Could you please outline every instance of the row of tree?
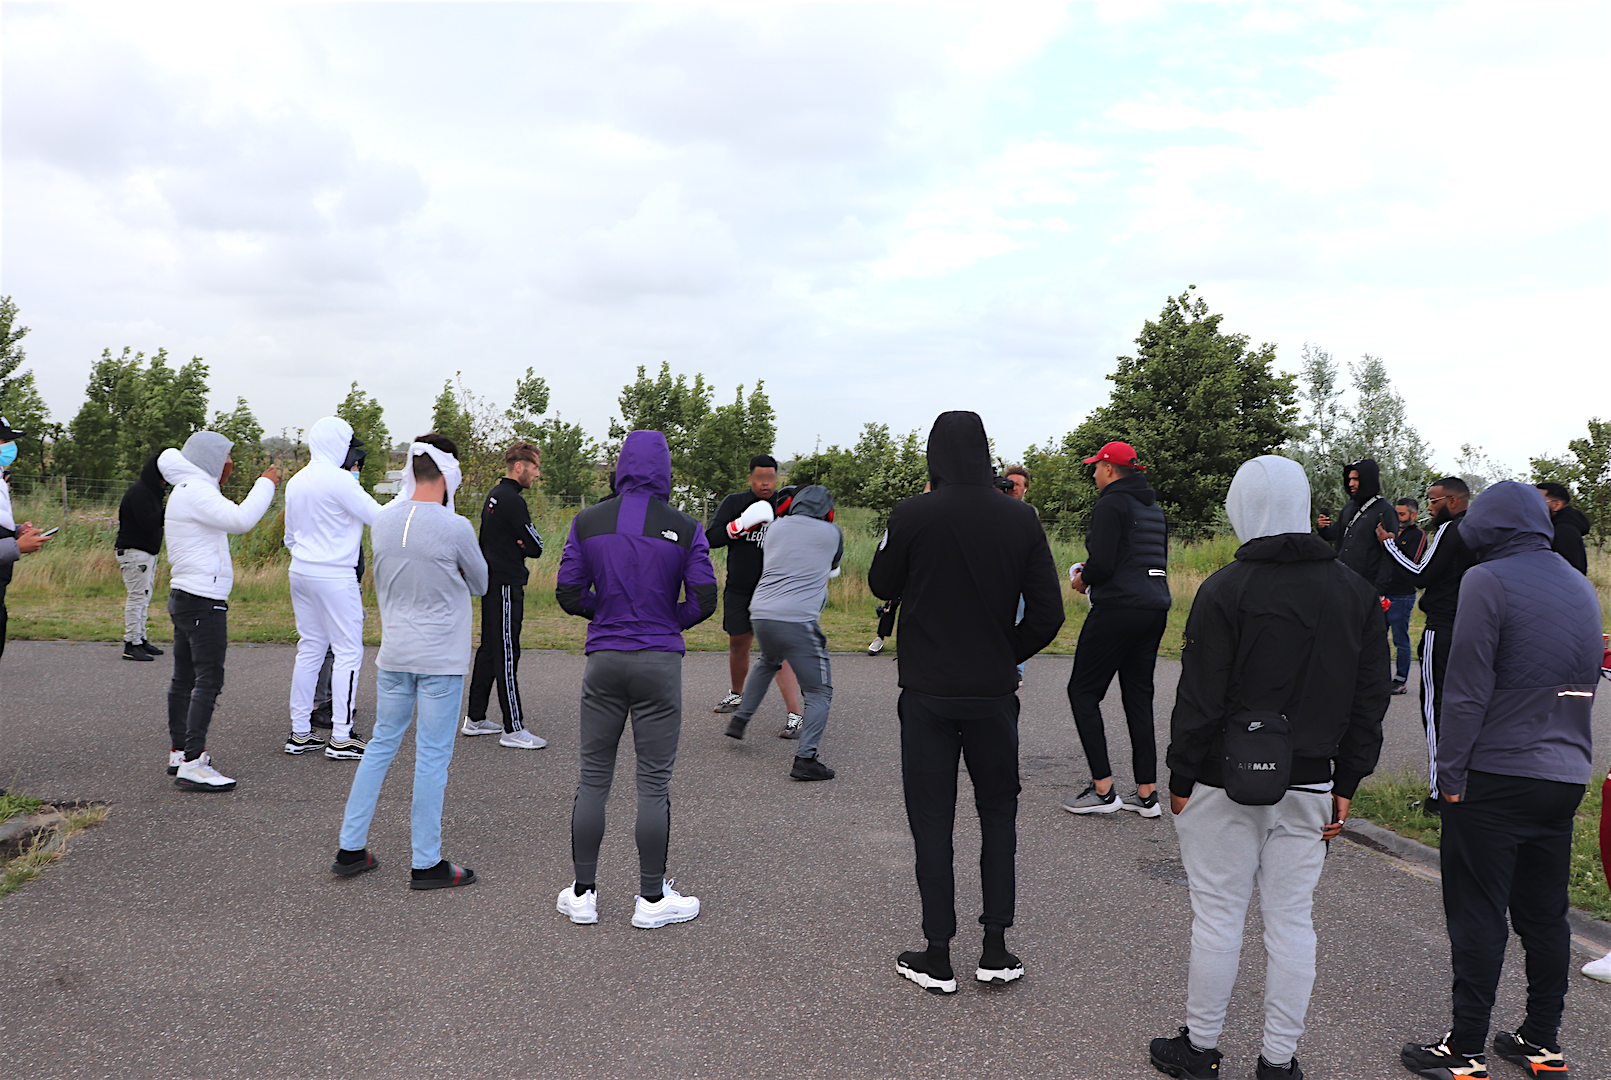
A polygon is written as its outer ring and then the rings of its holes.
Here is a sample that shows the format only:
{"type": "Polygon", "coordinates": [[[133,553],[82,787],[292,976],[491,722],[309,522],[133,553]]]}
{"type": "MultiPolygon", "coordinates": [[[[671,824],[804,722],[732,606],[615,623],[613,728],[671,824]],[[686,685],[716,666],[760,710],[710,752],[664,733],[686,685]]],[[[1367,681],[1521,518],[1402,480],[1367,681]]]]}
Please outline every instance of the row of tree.
{"type": "MultiPolygon", "coordinates": [[[[1344,371],[1321,346],[1305,344],[1296,374],[1278,372],[1274,345],[1253,346],[1247,335],[1229,333],[1193,287],[1167,300],[1159,317],[1144,324],[1133,355],[1117,357],[1109,399],[1066,435],[1026,450],[1022,462],[1033,475],[1028,497],[1049,524],[1069,533],[1081,528],[1098,494],[1082,459],[1110,440],[1128,441],[1148,467],[1147,476],[1178,532],[1223,531],[1223,498],[1236,469],[1249,457],[1279,451],[1304,464],[1319,508],[1342,504],[1344,465],[1367,456],[1380,462],[1384,495],[1419,495],[1438,474],[1382,359],[1367,355],[1344,371]]],[[[660,429],[670,443],[676,500],[703,515],[724,494],[744,487],[751,455],[774,450],[776,419],[763,383],[737,388],[732,402],[716,404],[714,387],[701,375],[674,374],[665,362],[653,378],[641,366],[618,396],[619,413],[600,442],[550,408],[547,382],[528,367],[503,406],[467,387],[461,373],[445,383],[433,406],[432,427],[458,441],[469,490],[484,490],[504,471],[503,452],[512,439],[526,439],[542,448],[542,491],[552,496],[591,498],[602,495],[622,439],[631,429],[660,429]]],[[[293,468],[307,455],[298,430],[267,438],[244,398],[207,420],[208,366],[198,357],[174,368],[166,353],[105,352],[92,369],[83,406],[67,425],[52,425],[19,342],[26,333],[11,298],[0,298],[0,411],[16,425],[44,437],[23,443],[17,472],[131,479],[152,449],[177,444],[206,425],[235,439],[239,484],[247,484],[272,455],[293,468]]],[[[923,431],[895,435],[882,423],[866,423],[855,445],[816,450],[784,464],[791,483],[829,486],[841,503],[886,512],[899,500],[921,491],[927,477],[923,431]]],[[[1611,531],[1611,423],[1595,418],[1563,454],[1531,460],[1531,481],[1559,481],[1572,489],[1602,545],[1611,531]]],[[[362,481],[373,486],[392,463],[382,405],[354,383],[334,412],[348,420],[370,449],[362,481]]],[[[1461,447],[1456,470],[1476,489],[1512,475],[1470,444],[1461,447]]]]}

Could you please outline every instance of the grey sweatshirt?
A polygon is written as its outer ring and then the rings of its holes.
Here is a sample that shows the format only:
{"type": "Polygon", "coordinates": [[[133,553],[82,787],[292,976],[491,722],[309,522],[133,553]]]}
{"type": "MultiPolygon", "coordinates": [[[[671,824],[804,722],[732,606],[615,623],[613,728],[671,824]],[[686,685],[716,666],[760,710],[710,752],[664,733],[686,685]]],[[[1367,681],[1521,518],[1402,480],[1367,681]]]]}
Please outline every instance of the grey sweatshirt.
{"type": "Polygon", "coordinates": [[[381,508],[371,527],[374,578],[382,623],[382,643],[375,663],[380,669],[426,675],[464,675],[471,661],[471,595],[484,595],[487,589],[487,566],[470,522],[440,504],[398,499],[381,508]]]}
{"type": "Polygon", "coordinates": [[[1507,480],[1482,491],[1458,526],[1462,539],[1479,560],[1462,579],[1448,662],[1441,728],[1437,744],[1438,787],[1448,794],[1464,793],[1468,769],[1575,784],[1587,783],[1591,774],[1591,714],[1602,655],[1600,605],[1593,585],[1550,548],[1552,529],[1547,506],[1537,488],[1507,480]]]}
{"type": "Polygon", "coordinates": [[[834,510],[832,497],[821,485],[809,485],[794,494],[786,516],[771,523],[763,540],[764,562],[762,575],[749,606],[750,618],[797,623],[817,622],[825,603],[831,571],[839,565],[843,552],[843,536],[838,526],[825,519],[834,510]]]}

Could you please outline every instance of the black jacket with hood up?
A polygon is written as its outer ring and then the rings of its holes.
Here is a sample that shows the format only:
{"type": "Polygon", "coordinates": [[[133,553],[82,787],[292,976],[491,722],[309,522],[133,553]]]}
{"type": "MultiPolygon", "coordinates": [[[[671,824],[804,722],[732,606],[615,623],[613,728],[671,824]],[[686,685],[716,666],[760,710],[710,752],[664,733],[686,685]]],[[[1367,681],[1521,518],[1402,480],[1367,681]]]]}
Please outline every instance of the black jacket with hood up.
{"type": "Polygon", "coordinates": [[[1388,595],[1393,585],[1393,565],[1375,535],[1378,523],[1390,534],[1396,534],[1399,527],[1396,509],[1390,500],[1381,494],[1378,462],[1368,458],[1344,466],[1343,487],[1347,492],[1347,473],[1357,471],[1359,475],[1358,490],[1330,525],[1318,530],[1321,538],[1333,543],[1340,561],[1375,587],[1379,595],[1388,595]]]}
{"type": "Polygon", "coordinates": [[[139,550],[154,555],[159,554],[163,541],[164,503],[166,483],[157,466],[157,455],[151,455],[145,463],[138,480],[131,484],[122,498],[118,513],[119,526],[115,541],[115,548],[139,550]]]}
{"type": "Polygon", "coordinates": [[[1572,567],[1587,576],[1588,572],[1585,539],[1591,525],[1586,516],[1574,506],[1566,505],[1560,511],[1550,514],[1554,533],[1550,549],[1562,556],[1572,567]]]}
{"type": "Polygon", "coordinates": [[[1231,715],[1247,710],[1282,712],[1291,722],[1293,746],[1292,785],[1334,782],[1337,796],[1352,798],[1361,780],[1374,771],[1382,744],[1382,721],[1391,694],[1385,617],[1373,586],[1341,567],[1331,547],[1309,533],[1287,533],[1255,538],[1237,549],[1234,562],[1211,575],[1198,590],[1186,625],[1182,669],[1166,758],[1172,794],[1190,798],[1194,781],[1221,788],[1224,730],[1231,715]]]}
{"type": "Polygon", "coordinates": [[[1014,694],[1018,681],[1015,666],[1051,643],[1064,621],[1060,584],[1045,533],[1033,508],[993,488],[989,446],[980,416],[970,411],[941,413],[928,437],[927,458],[932,491],[900,501],[893,511],[868,573],[869,586],[876,597],[899,601],[899,684],[905,689],[940,698],[995,698],[1014,694]],[[1024,601],[1024,620],[1014,626],[1020,594],[1024,601]]]}
{"type": "Polygon", "coordinates": [[[1089,517],[1086,543],[1087,557],[1080,575],[1089,586],[1092,606],[1133,608],[1145,610],[1168,610],[1172,603],[1167,580],[1167,535],[1165,517],[1157,505],[1155,493],[1139,472],[1113,481],[1102,489],[1089,517]]]}

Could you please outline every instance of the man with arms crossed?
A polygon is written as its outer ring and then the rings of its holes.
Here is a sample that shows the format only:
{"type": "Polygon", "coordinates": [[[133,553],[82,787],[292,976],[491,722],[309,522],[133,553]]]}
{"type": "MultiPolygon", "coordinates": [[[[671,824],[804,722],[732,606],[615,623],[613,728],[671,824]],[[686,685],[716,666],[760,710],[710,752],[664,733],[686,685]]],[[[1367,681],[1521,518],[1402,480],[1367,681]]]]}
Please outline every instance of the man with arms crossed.
{"type": "Polygon", "coordinates": [[[310,462],[286,482],[284,543],[291,554],[289,581],[299,640],[290,692],[291,733],[284,744],[285,753],[297,755],[321,748],[330,759],[360,759],[368,743],[352,731],[358,675],[363,659],[363,602],[356,574],[364,526],[372,524],[381,507],[344,466],[353,438],[352,425],[338,416],[318,419],[309,432],[310,462]],[[313,730],[311,720],[319,677],[327,652],[334,652],[330,681],[332,729],[329,741],[313,730]]]}
{"type": "Polygon", "coordinates": [[[524,561],[542,556],[544,542],[533,526],[523,492],[541,475],[539,450],[529,442],[517,441],[505,452],[507,474],[488,494],[482,509],[479,541],[489,569],[489,587],[481,605],[481,641],[476,653],[469,694],[468,711],[460,730],[466,737],[499,732],[502,747],[542,749],[547,741],[527,730],[518,682],[518,670],[525,587],[529,575],[524,561]],[[492,686],[496,685],[504,721],[501,726],[487,717],[492,686]]]}
{"type": "Polygon", "coordinates": [[[589,619],[580,715],[580,776],[572,817],[573,883],[558,895],[557,910],[578,924],[597,923],[597,865],[620,738],[630,715],[637,760],[636,840],[640,859],[640,888],[631,922],[638,928],[657,928],[697,917],[699,898],[678,893],[666,877],[670,823],[669,787],[681,729],[683,633],[715,612],[716,586],[704,532],[697,520],[670,508],[671,456],[663,433],[639,430],[626,435],[617,464],[614,497],[580,512],[573,520],[558,573],[556,599],[566,612],[589,619]]]}
{"type": "Polygon", "coordinates": [[[462,479],[454,442],[434,433],[418,437],[411,445],[399,495],[376,515],[372,527],[375,585],[382,626],[382,641],[377,657],[377,715],[371,740],[355,774],[345,811],[333,873],[347,877],[375,868],[379,863],[367,850],[367,837],[384,779],[417,709],[416,754],[411,815],[412,863],[410,889],[423,890],[469,885],[477,879],[473,871],[441,858],[441,823],[444,795],[465,674],[471,661],[471,596],[485,594],[487,569],[471,524],[452,509],[452,494],[462,479]]]}
{"type": "MultiPolygon", "coordinates": [[[[718,714],[734,712],[742,701],[743,687],[750,665],[750,652],[754,637],[748,606],[763,572],[763,538],[775,514],[777,463],[769,454],[757,454],[750,460],[749,489],[725,497],[706,532],[709,548],[728,548],[726,578],[723,594],[723,628],[730,637],[729,663],[731,690],[713,710],[718,714]]],[[[776,677],[789,714],[780,737],[791,739],[799,738],[803,716],[798,681],[786,662],[776,677]]]]}
{"type": "Polygon", "coordinates": [[[914,843],[926,950],[899,954],[896,972],[936,995],[957,992],[949,945],[956,932],[953,843],[959,757],[965,757],[980,820],[984,945],[975,976],[982,983],[1007,983],[1023,976],[1023,964],[1005,948],[1005,932],[1014,921],[1019,707],[1016,666],[1050,643],[1065,620],[1059,583],[1045,534],[1032,508],[994,489],[988,441],[979,415],[958,410],[938,416],[926,446],[932,490],[897,504],[868,573],[871,591],[881,599],[900,599],[899,702],[903,790],[914,843]],[[1024,601],[1024,618],[1014,623],[1020,595],[1024,601]]]}

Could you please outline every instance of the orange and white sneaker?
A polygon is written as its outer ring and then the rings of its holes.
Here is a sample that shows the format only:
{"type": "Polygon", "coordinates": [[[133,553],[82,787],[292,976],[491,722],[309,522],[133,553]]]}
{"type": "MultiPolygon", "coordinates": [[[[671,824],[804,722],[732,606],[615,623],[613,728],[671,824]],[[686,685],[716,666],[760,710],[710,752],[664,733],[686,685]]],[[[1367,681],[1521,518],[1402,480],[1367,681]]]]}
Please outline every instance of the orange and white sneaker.
{"type": "Polygon", "coordinates": [[[1539,1044],[1534,1044],[1516,1034],[1504,1031],[1497,1031],[1492,1041],[1493,1050],[1498,1056],[1527,1070],[1531,1076],[1567,1079],[1570,1073],[1560,1049],[1550,1049],[1539,1044]]]}

